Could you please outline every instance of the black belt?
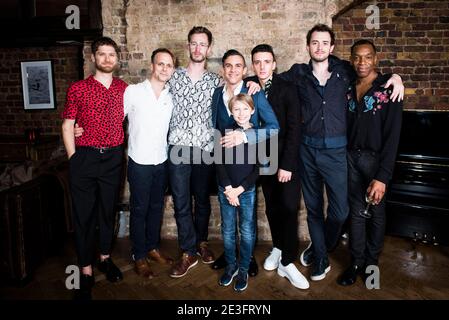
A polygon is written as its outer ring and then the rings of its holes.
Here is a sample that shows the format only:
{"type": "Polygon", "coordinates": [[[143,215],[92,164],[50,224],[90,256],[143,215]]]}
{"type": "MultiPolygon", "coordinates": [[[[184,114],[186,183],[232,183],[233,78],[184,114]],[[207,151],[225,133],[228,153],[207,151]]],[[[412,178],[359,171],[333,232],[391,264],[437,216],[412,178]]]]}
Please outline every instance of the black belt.
{"type": "Polygon", "coordinates": [[[76,148],[80,149],[84,149],[93,150],[97,151],[102,154],[106,152],[122,149],[122,145],[117,145],[119,146],[108,147],[104,147],[86,146],[80,146],[76,148]]]}
{"type": "Polygon", "coordinates": [[[365,154],[368,153],[374,156],[378,155],[376,154],[378,153],[369,149],[362,149],[358,148],[360,149],[350,149],[348,152],[352,154],[352,153],[363,154],[361,153],[365,154]]]}

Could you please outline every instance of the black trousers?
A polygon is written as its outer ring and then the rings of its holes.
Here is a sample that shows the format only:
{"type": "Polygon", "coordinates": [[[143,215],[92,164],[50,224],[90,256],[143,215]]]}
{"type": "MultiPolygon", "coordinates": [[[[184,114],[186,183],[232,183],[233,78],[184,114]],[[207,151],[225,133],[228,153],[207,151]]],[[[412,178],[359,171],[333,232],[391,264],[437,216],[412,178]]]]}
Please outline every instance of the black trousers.
{"type": "Polygon", "coordinates": [[[113,237],[115,217],[115,212],[114,208],[117,201],[121,178],[121,173],[123,158],[123,148],[120,146],[115,148],[106,150],[102,152],[98,149],[86,147],[77,147],[75,154],[70,159],[70,181],[72,201],[72,212],[74,223],[75,237],[79,266],[84,267],[92,264],[94,260],[95,242],[95,232],[97,223],[99,227],[100,241],[99,248],[101,254],[106,255],[110,254],[113,237]]]}
{"type": "Polygon", "coordinates": [[[385,227],[386,223],[385,210],[385,196],[379,204],[370,206],[369,211],[372,215],[371,219],[360,216],[359,212],[366,208],[365,194],[368,187],[379,167],[379,158],[377,154],[371,151],[358,150],[348,152],[348,182],[350,213],[350,248],[352,263],[360,266],[371,265],[377,265],[384,241],[385,227]]]}
{"type": "Polygon", "coordinates": [[[300,204],[300,184],[298,176],[295,174],[292,175],[292,179],[286,183],[280,183],[277,178],[277,174],[271,175],[261,176],[260,179],[265,199],[267,219],[269,223],[274,247],[279,248],[282,252],[282,258],[281,263],[285,266],[295,261],[297,257],[299,248],[298,231],[298,212],[300,204]]]}

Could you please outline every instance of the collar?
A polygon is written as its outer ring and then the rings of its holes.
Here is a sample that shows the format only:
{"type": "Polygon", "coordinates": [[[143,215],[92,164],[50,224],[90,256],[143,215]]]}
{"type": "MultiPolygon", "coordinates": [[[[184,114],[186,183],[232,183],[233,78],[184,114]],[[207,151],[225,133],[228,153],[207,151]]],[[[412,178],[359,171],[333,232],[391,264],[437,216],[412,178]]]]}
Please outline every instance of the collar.
{"type": "MultiPolygon", "coordinates": [[[[331,72],[336,66],[341,64],[341,60],[337,57],[333,55],[329,55],[328,60],[328,71],[331,72]]],[[[310,59],[308,65],[310,72],[314,71],[313,70],[312,59],[310,59]]]]}
{"type": "Polygon", "coordinates": [[[270,87],[271,86],[273,82],[274,74],[272,74],[272,75],[265,83],[265,85],[262,85],[260,82],[262,89],[265,89],[266,84],[270,83],[270,87]]]}
{"type": "MultiPolygon", "coordinates": [[[[146,79],[142,84],[144,85],[146,89],[151,90],[154,94],[151,83],[149,79],[146,79]]],[[[168,83],[166,82],[160,96],[164,96],[169,92],[170,88],[168,83]]]]}
{"type": "MultiPolygon", "coordinates": [[[[184,76],[188,77],[187,70],[187,68],[183,67],[179,67],[174,71],[177,72],[183,75],[184,76]]],[[[213,74],[213,72],[208,71],[210,70],[205,69],[204,73],[202,75],[201,79],[205,77],[207,75],[213,74]]]]}
{"type": "Polygon", "coordinates": [[[375,87],[379,86],[386,82],[387,81],[389,77],[387,77],[379,72],[377,70],[378,75],[377,76],[373,81],[372,86],[375,87]]]}
{"type": "MultiPolygon", "coordinates": [[[[229,100],[233,97],[228,97],[228,95],[226,89],[227,88],[226,85],[223,87],[222,95],[224,103],[226,107],[226,109],[228,116],[231,116],[231,113],[228,107],[229,100]]],[[[243,79],[240,84],[234,89],[234,96],[238,94],[242,91],[243,85],[244,84],[243,79]]]]}
{"type": "MultiPolygon", "coordinates": [[[[149,87],[152,88],[152,86],[150,81],[148,78],[144,80],[143,83],[144,85],[149,87]]],[[[169,88],[169,85],[167,81],[164,85],[164,87],[163,91],[166,90],[170,89],[169,88]]]]}
{"type": "Polygon", "coordinates": [[[250,123],[250,127],[247,129],[245,129],[242,127],[234,120],[234,122],[232,126],[233,131],[234,130],[238,130],[245,131],[251,129],[253,126],[251,122],[250,123]]]}
{"type": "MultiPolygon", "coordinates": [[[[242,89],[244,83],[243,79],[239,84],[234,90],[234,95],[236,95],[240,93],[242,89]]],[[[223,95],[225,95],[227,91],[226,92],[227,87],[226,83],[223,88],[223,95]]]]}
{"type": "MultiPolygon", "coordinates": [[[[369,92],[372,89],[374,89],[380,86],[386,82],[389,78],[389,77],[388,73],[387,75],[382,74],[379,72],[377,72],[378,74],[376,78],[373,81],[371,85],[371,89],[367,91],[369,92]]],[[[357,81],[356,79],[353,86],[350,87],[356,88],[355,87],[357,83],[357,81]]]]}
{"type": "MultiPolygon", "coordinates": [[[[106,88],[101,82],[95,79],[93,74],[92,74],[85,80],[87,81],[91,84],[99,85],[104,88],[106,88]]],[[[112,79],[112,81],[110,87],[107,89],[109,89],[116,85],[114,84],[117,82],[117,78],[113,76],[112,79]]]]}

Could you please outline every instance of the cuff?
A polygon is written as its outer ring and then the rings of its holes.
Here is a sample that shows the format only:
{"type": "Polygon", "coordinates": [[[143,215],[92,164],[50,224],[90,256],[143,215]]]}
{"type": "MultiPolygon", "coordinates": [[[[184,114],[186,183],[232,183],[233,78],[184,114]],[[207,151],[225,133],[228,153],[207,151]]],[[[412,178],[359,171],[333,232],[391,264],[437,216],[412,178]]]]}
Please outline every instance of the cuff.
{"type": "Polygon", "coordinates": [[[246,134],[247,133],[243,132],[243,141],[244,143],[248,143],[248,139],[246,134]]]}

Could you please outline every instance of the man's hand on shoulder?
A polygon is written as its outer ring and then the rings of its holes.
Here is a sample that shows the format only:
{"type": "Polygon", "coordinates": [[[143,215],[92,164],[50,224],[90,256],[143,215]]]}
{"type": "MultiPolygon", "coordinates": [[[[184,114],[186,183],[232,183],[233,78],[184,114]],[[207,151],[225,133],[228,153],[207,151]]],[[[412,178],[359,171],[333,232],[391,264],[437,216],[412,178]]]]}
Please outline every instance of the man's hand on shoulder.
{"type": "Polygon", "coordinates": [[[397,98],[398,102],[402,101],[404,98],[405,87],[404,86],[401,77],[397,74],[393,74],[383,87],[387,88],[392,85],[393,86],[393,90],[391,96],[392,103],[396,101],[397,98]]]}
{"type": "Polygon", "coordinates": [[[247,89],[248,87],[248,94],[253,95],[260,91],[261,90],[261,86],[257,83],[253,81],[248,81],[246,84],[247,89]]]}

